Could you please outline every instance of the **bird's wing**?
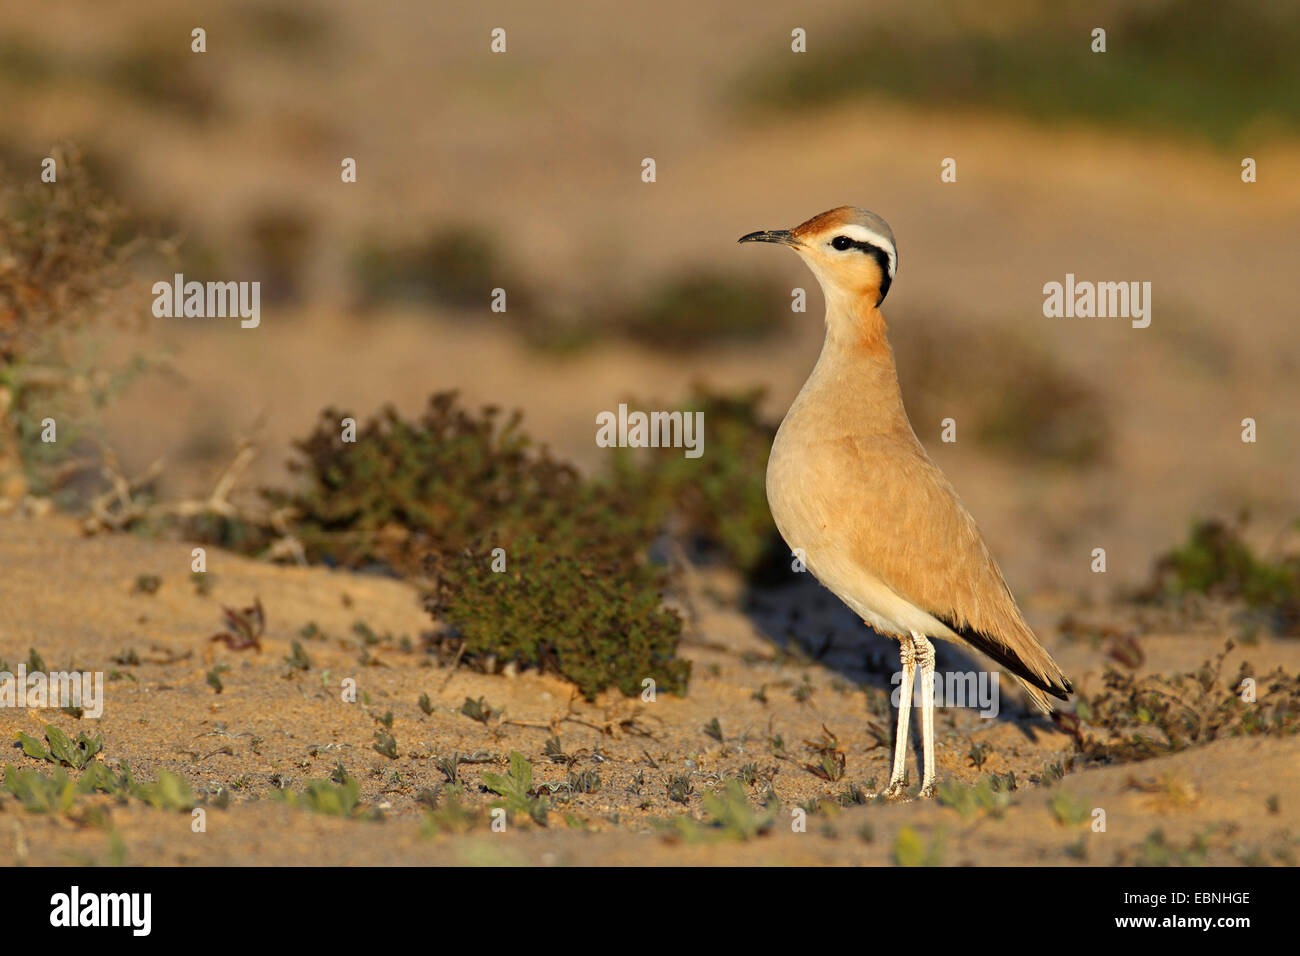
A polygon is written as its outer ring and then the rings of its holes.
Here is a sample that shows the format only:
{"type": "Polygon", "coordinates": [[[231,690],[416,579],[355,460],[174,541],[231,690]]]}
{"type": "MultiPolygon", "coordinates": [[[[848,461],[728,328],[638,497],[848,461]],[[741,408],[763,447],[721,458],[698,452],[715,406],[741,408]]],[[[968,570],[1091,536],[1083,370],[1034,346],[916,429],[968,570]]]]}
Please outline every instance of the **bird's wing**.
{"type": "Polygon", "coordinates": [[[836,442],[836,456],[844,456],[835,473],[864,475],[864,480],[838,492],[851,539],[846,541],[854,560],[902,597],[947,624],[961,638],[1034,687],[1065,700],[1071,685],[1025,623],[1001,572],[985,544],[974,521],[945,477],[908,429],[908,433],[848,438],[836,442]]]}

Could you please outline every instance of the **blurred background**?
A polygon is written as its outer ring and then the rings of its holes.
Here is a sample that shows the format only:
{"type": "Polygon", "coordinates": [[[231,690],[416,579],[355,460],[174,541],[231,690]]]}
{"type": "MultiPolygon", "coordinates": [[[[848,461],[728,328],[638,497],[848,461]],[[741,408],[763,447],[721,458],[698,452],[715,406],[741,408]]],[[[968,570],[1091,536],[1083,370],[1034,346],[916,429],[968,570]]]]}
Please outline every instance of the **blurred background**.
{"type": "MultiPolygon", "coordinates": [[[[201,3],[165,10],[148,0],[8,7],[0,24],[0,166],[13,189],[37,182],[41,158],[76,144],[89,182],[119,209],[108,245],[148,236],[114,323],[91,322],[58,346],[63,364],[96,370],[69,413],[133,475],[164,455],[163,493],[205,494],[246,437],[259,446],[249,485],[283,483],[291,446],[329,405],[368,417],[388,401],[414,415],[433,391],[458,388],[467,402],[523,409],[528,432],[585,471],[604,468],[609,452],[595,445],[595,415],[629,400],[644,408],[679,408],[695,382],[728,392],[763,386],[762,414],[776,423],[813,365],[823,336],[821,293],[794,255],[734,242],[752,229],[789,227],[838,204],[865,205],[890,221],[900,246],[900,270],[884,307],[914,428],[976,517],[1015,590],[1040,604],[1146,580],[1153,557],[1184,537],[1193,518],[1251,512],[1254,543],[1267,549],[1295,516],[1300,418],[1300,338],[1293,285],[1300,213],[1300,6],[1182,0],[1135,3],[915,2],[893,9],[829,0],[792,4],[665,0],[650,5],[353,3],[337,0],[201,3]],[[147,285],[176,271],[190,280],[262,281],[261,327],[242,330],[236,320],[152,319],[147,285]],[[1043,318],[1043,285],[1069,273],[1081,280],[1151,282],[1152,325],[1134,330],[1126,320],[1043,318]],[[508,312],[489,311],[491,288],[507,289],[508,312]],[[790,312],[792,288],[808,289],[808,312],[790,312]],[[1107,549],[1108,574],[1089,571],[1095,547],[1107,549]],[[207,30],[207,53],[190,53],[192,28],[207,30]],[[958,442],[940,443],[941,420],[956,419],[958,442]],[[340,182],[343,158],[356,158],[357,183],[340,182]],[[1240,441],[1245,417],[1258,421],[1258,443],[1240,441]],[[490,52],[491,30],[506,30],[507,53],[490,52]],[[1242,183],[1242,158],[1258,163],[1258,183],[1242,183]],[[1091,53],[1093,28],[1106,29],[1107,53],[1091,53]],[[956,182],[940,182],[940,162],[956,160],[956,182]],[[791,52],[793,29],[806,30],[807,53],[791,52]],[[656,182],[641,181],[644,158],[656,160],[656,182]]],[[[51,461],[38,493],[71,493],[51,461]]]]}

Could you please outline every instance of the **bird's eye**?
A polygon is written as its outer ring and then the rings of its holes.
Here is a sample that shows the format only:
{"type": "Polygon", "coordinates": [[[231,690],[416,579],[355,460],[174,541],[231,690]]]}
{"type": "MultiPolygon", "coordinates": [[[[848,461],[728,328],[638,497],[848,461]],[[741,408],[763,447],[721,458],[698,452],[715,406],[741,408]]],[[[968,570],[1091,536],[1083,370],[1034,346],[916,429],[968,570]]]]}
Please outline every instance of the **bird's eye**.
{"type": "Polygon", "coordinates": [[[834,249],[841,251],[845,250],[851,247],[854,242],[849,237],[840,235],[834,238],[831,243],[834,249]]]}

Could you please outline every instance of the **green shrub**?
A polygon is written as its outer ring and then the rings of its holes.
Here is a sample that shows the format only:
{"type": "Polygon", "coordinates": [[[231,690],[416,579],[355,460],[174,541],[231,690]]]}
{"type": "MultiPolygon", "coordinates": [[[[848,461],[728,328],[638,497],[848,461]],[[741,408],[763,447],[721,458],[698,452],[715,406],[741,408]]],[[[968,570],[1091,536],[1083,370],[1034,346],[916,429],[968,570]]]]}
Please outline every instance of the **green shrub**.
{"type": "Polygon", "coordinates": [[[1054,719],[1074,740],[1079,751],[1088,758],[1113,762],[1136,761],[1167,754],[1227,737],[1265,735],[1284,737],[1300,733],[1300,676],[1288,675],[1280,668],[1266,675],[1257,675],[1247,661],[1241,664],[1235,676],[1225,680],[1222,673],[1224,661],[1235,645],[1229,640],[1222,651],[1195,671],[1169,675],[1151,674],[1141,677],[1108,665],[1103,676],[1103,689],[1096,694],[1080,693],[1074,714],[1058,712],[1054,719]],[[1242,684],[1249,677],[1256,681],[1256,701],[1243,700],[1242,684]]]}
{"type": "Polygon", "coordinates": [[[769,282],[712,272],[696,272],[662,281],[651,288],[639,303],[616,310],[615,326],[629,338],[648,347],[666,350],[684,350],[719,341],[750,340],[759,339],[781,330],[790,314],[787,303],[781,292],[769,282]]]}
{"type": "Polygon", "coordinates": [[[534,446],[520,427],[519,413],[502,420],[495,408],[472,414],[459,407],[453,392],[434,395],[420,420],[406,420],[390,408],[358,429],[355,443],[341,441],[341,413],[327,410],[313,435],[296,444],[305,459],[290,466],[306,480],[298,493],[266,492],[278,506],[290,505],[297,514],[295,530],[309,557],[353,567],[379,562],[408,574],[430,573],[434,582],[426,606],[446,628],[429,639],[437,651],[454,644],[458,658],[471,666],[502,666],[510,662],[563,674],[589,698],[610,685],[635,694],[646,676],[671,693],[684,691],[689,667],[673,657],[681,632],[680,618],[660,606],[666,573],[647,559],[657,528],[655,507],[637,497],[639,488],[613,480],[589,480],[534,446]],[[495,548],[503,548],[504,573],[493,569],[495,548]]]}
{"type": "Polygon", "coordinates": [[[789,315],[785,294],[772,283],[731,274],[699,271],[659,279],[635,300],[597,294],[574,297],[568,303],[544,302],[533,287],[520,279],[519,269],[508,262],[495,240],[475,226],[452,225],[435,228],[417,242],[388,242],[375,238],[367,239],[352,253],[352,283],[363,305],[400,302],[456,308],[487,310],[494,287],[508,288],[508,310],[499,316],[532,347],[551,352],[570,352],[609,337],[623,337],[655,349],[682,350],[715,342],[759,339],[782,329],[789,315]]]}
{"type": "MultiPolygon", "coordinates": [[[[89,71],[92,80],[133,100],[143,106],[197,122],[211,120],[220,110],[219,84],[210,70],[204,68],[207,58],[194,55],[190,50],[188,26],[178,29],[174,26],[170,29],[161,27],[131,32],[129,45],[117,50],[104,62],[89,71]]],[[[69,67],[76,73],[85,69],[78,65],[69,67]]]]}
{"type": "MultiPolygon", "coordinates": [[[[454,225],[432,230],[417,242],[388,244],[372,239],[364,243],[353,256],[353,279],[363,301],[368,304],[389,301],[433,303],[459,308],[488,307],[492,288],[502,285],[503,268],[499,251],[491,237],[472,226],[454,225]]],[[[511,310],[524,304],[511,295],[511,310]]]]}
{"type": "Polygon", "coordinates": [[[1230,9],[1217,0],[1176,0],[1146,4],[1107,4],[1103,13],[1092,0],[1040,5],[1009,1],[979,3],[980,17],[963,16],[962,5],[927,5],[925,15],[877,18],[841,24],[815,56],[788,58],[789,67],[775,71],[766,59],[740,82],[745,100],[765,107],[800,108],[866,93],[882,93],[915,102],[1011,110],[1035,119],[1078,118],[1148,129],[1155,125],[1227,143],[1263,116],[1293,128],[1300,126],[1300,60],[1293,55],[1300,14],[1292,4],[1234,4],[1230,9]],[[1109,48],[1103,56],[1091,52],[1091,30],[1099,24],[1107,28],[1109,48]]]}
{"type": "Polygon", "coordinates": [[[84,326],[124,320],[133,310],[128,300],[129,263],[140,244],[126,241],[124,211],[103,193],[93,168],[74,146],[55,147],[58,183],[41,183],[33,175],[23,189],[0,182],[0,514],[30,490],[39,495],[55,494],[64,484],[62,499],[75,498],[79,483],[58,475],[67,461],[95,454],[96,410],[113,398],[146,366],[142,359],[134,358],[124,368],[106,367],[71,335],[84,326]],[[58,421],[58,442],[41,441],[46,416],[58,421]]]}
{"type": "Polygon", "coordinates": [[[644,678],[654,679],[657,688],[671,693],[685,692],[690,663],[674,657],[683,624],[676,613],[662,607],[661,596],[647,570],[533,538],[521,538],[506,547],[506,571],[494,571],[490,546],[472,549],[442,563],[442,572],[426,606],[463,641],[464,653],[478,659],[493,658],[499,666],[511,662],[557,673],[572,681],[588,700],[611,685],[629,696],[640,692],[644,678]]]}
{"type": "MultiPolygon", "coordinates": [[[[761,417],[758,409],[764,393],[761,388],[730,395],[697,385],[685,405],[687,412],[702,411],[707,435],[702,457],[686,458],[679,448],[624,452],[614,458],[614,482],[628,490],[627,497],[643,502],[653,520],[699,550],[719,552],[723,559],[754,581],[770,584],[785,577],[790,568],[789,554],[772,521],[766,499],[765,478],[767,461],[776,428],[761,417]]],[[[644,403],[628,403],[635,407],[646,407],[644,403]]]]}
{"type": "Polygon", "coordinates": [[[958,410],[972,422],[974,438],[993,453],[1028,462],[1083,466],[1104,462],[1111,444],[1112,430],[1107,400],[1091,383],[1062,364],[1052,353],[1008,330],[982,327],[976,331],[949,317],[931,315],[926,322],[900,322],[897,328],[895,350],[903,398],[912,421],[939,421],[958,410]]]}
{"type": "Polygon", "coordinates": [[[1157,558],[1151,581],[1142,596],[1150,600],[1180,597],[1189,592],[1244,602],[1251,611],[1265,618],[1273,631],[1280,635],[1300,636],[1300,554],[1285,554],[1272,561],[1258,557],[1242,537],[1246,522],[1244,518],[1234,526],[1218,520],[1201,520],[1194,523],[1186,543],[1157,558]]]}
{"type": "Polygon", "coordinates": [[[295,444],[306,460],[290,462],[290,469],[303,477],[303,487],[295,493],[264,492],[276,506],[290,505],[298,514],[295,530],[311,558],[354,567],[377,561],[405,571],[418,571],[425,554],[456,555],[490,533],[507,540],[529,534],[633,560],[640,553],[651,530],[645,517],[609,483],[584,481],[573,466],[556,461],[545,449],[536,450],[520,426],[520,412],[502,420],[497,409],[489,408],[474,416],[457,405],[455,392],[433,395],[422,417],[411,422],[389,407],[358,429],[355,443],[342,441],[340,423],[347,415],[332,409],[324,411],[315,432],[295,444]]]}

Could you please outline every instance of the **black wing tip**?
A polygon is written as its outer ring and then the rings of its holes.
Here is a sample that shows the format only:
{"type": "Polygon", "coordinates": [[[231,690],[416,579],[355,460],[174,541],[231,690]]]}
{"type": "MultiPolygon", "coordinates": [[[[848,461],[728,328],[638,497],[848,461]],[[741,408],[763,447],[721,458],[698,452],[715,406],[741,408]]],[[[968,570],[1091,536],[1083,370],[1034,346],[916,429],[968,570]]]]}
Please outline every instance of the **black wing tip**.
{"type": "Polygon", "coordinates": [[[944,623],[973,648],[988,657],[1013,674],[1032,686],[1062,701],[1068,701],[1070,696],[1074,691],[1072,684],[1063,674],[1059,676],[1059,682],[1054,682],[1032,672],[1021,659],[1010,653],[1006,646],[988,636],[967,626],[958,627],[953,620],[940,618],[944,623]]]}

